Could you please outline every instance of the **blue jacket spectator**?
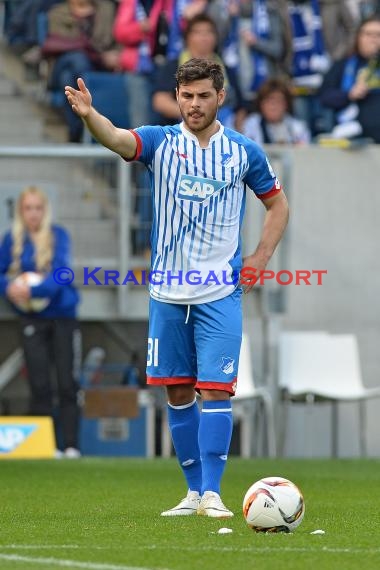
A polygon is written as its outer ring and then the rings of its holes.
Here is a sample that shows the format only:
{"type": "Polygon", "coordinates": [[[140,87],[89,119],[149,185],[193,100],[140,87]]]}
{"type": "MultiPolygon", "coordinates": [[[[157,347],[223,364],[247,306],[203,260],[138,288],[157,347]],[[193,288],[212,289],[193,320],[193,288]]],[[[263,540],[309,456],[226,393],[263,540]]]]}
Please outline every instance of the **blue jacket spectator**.
{"type": "Polygon", "coordinates": [[[332,127],[332,119],[331,112],[321,106],[317,93],[322,83],[324,74],[330,66],[330,58],[325,45],[322,23],[320,0],[293,0],[288,2],[288,7],[293,33],[293,56],[292,71],[295,115],[307,123],[311,131],[313,137],[321,133],[329,132],[332,127]]]}
{"type": "Polygon", "coordinates": [[[352,136],[361,136],[371,138],[376,143],[380,143],[380,15],[368,18],[361,23],[357,32],[355,49],[353,54],[335,63],[326,75],[320,91],[320,99],[325,106],[334,110],[336,121],[343,128],[339,131],[348,133],[352,136]]]}
{"type": "Polygon", "coordinates": [[[54,415],[54,400],[50,377],[52,358],[54,363],[57,381],[59,408],[59,419],[62,435],[62,449],[67,457],[75,458],[80,455],[78,448],[78,434],[80,413],[77,399],[81,345],[80,331],[75,316],[79,298],[76,290],[71,284],[59,285],[53,278],[54,270],[65,266],[70,268],[70,242],[68,234],[63,228],[51,224],[50,207],[47,197],[41,190],[32,186],[23,191],[18,200],[12,230],[5,235],[0,250],[0,294],[7,297],[19,315],[21,337],[31,395],[30,414],[35,415],[54,415]],[[34,286],[29,284],[30,272],[38,272],[42,277],[41,284],[34,286]],[[45,302],[45,309],[40,305],[45,302]]]}
{"type": "MultiPolygon", "coordinates": [[[[50,301],[46,309],[38,313],[38,318],[48,318],[75,317],[79,298],[77,290],[71,285],[60,285],[55,281],[53,276],[54,270],[63,267],[71,267],[70,250],[70,239],[66,229],[53,224],[51,228],[52,234],[53,247],[50,272],[45,273],[43,281],[38,285],[30,286],[30,292],[31,298],[48,298],[50,301]]],[[[0,295],[5,297],[12,279],[7,273],[12,270],[14,245],[15,241],[10,230],[4,237],[0,249],[0,295]]],[[[25,233],[23,240],[23,247],[19,262],[19,273],[40,271],[36,263],[36,247],[29,234],[25,233]]],[[[21,314],[26,313],[13,304],[13,308],[21,314]]]]}

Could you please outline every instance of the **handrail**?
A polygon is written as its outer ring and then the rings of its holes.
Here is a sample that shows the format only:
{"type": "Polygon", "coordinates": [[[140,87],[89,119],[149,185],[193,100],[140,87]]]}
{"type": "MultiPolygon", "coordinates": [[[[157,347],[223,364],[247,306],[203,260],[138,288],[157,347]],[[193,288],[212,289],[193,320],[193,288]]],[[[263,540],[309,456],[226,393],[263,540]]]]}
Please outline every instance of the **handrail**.
{"type": "Polygon", "coordinates": [[[0,366],[0,392],[4,389],[22,367],[24,359],[23,354],[23,350],[20,348],[15,349],[0,366]]]}
{"type": "Polygon", "coordinates": [[[44,157],[53,158],[97,158],[104,157],[124,160],[116,154],[114,152],[99,145],[84,145],[64,144],[54,143],[54,145],[18,146],[0,146],[0,158],[4,157],[15,158],[39,158],[44,157]]]}

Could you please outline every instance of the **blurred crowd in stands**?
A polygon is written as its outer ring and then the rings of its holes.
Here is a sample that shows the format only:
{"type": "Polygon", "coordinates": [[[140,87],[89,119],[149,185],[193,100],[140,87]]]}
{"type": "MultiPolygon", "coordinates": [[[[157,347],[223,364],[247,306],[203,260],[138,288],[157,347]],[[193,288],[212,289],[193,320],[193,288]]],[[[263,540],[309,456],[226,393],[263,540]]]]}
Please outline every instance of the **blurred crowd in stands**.
{"type": "MultiPolygon", "coordinates": [[[[174,76],[177,66],[191,57],[213,58],[222,63],[226,71],[228,96],[219,118],[223,124],[233,127],[260,143],[275,143],[306,144],[327,133],[331,136],[368,138],[380,144],[380,0],[55,0],[10,0],[5,25],[5,35],[9,45],[16,48],[28,71],[43,79],[52,105],[55,93],[62,94],[65,84],[76,85],[76,78],[92,72],[102,72],[106,81],[110,73],[122,74],[126,110],[132,128],[144,124],[164,124],[179,122],[180,116],[174,94],[175,85],[174,76]]],[[[83,134],[82,123],[58,95],[68,128],[68,141],[81,142],[83,134]]]]}

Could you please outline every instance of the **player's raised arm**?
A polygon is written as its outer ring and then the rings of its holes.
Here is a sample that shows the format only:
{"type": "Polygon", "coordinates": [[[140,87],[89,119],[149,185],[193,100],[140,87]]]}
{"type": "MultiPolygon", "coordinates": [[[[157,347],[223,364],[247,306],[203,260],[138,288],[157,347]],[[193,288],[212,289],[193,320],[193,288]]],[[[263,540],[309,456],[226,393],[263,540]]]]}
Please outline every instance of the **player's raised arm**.
{"type": "Polygon", "coordinates": [[[126,158],[132,158],[135,156],[137,144],[134,136],[127,130],[115,127],[111,121],[96,111],[92,105],[92,99],[90,91],[87,88],[82,78],[77,78],[78,90],[68,86],[65,87],[65,94],[69,103],[76,114],[81,117],[86,126],[96,140],[106,147],[126,158]]]}

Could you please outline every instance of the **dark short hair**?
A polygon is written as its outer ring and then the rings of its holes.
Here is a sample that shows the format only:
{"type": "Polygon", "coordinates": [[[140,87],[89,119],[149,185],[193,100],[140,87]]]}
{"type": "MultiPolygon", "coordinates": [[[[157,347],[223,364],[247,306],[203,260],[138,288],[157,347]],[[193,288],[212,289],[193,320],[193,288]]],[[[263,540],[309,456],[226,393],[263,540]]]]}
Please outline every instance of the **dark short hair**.
{"type": "Polygon", "coordinates": [[[223,70],[220,64],[212,60],[193,58],[181,65],[178,69],[176,75],[176,85],[177,89],[182,85],[187,85],[195,81],[205,79],[211,79],[213,86],[217,92],[222,91],[224,84],[224,75],[223,70]]]}
{"type": "Polygon", "coordinates": [[[183,35],[186,43],[189,35],[193,30],[193,28],[199,24],[207,24],[212,29],[217,41],[218,39],[218,30],[215,21],[208,15],[204,13],[201,13],[196,15],[187,22],[183,35]]]}
{"type": "Polygon", "coordinates": [[[293,98],[290,86],[288,82],[284,79],[277,77],[275,78],[271,78],[265,81],[259,88],[257,93],[256,102],[256,107],[259,113],[261,110],[262,102],[269,96],[273,93],[280,93],[283,95],[286,102],[286,108],[287,112],[291,114],[293,110],[293,98]]]}

